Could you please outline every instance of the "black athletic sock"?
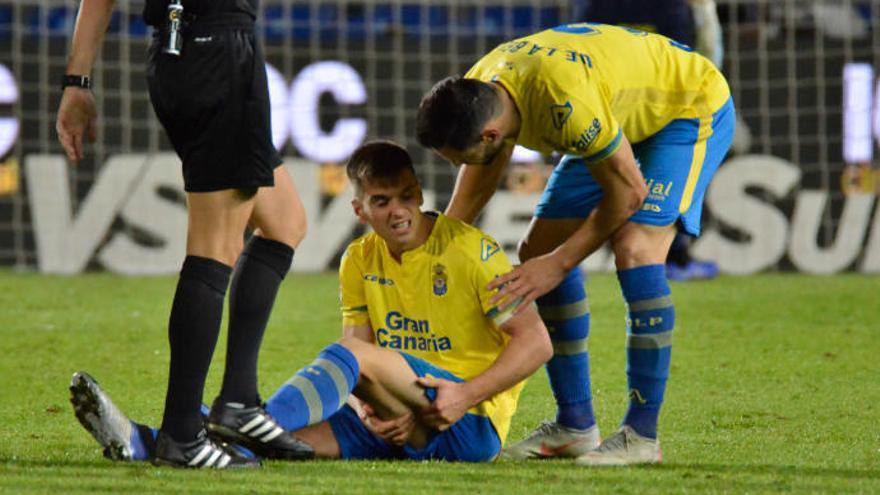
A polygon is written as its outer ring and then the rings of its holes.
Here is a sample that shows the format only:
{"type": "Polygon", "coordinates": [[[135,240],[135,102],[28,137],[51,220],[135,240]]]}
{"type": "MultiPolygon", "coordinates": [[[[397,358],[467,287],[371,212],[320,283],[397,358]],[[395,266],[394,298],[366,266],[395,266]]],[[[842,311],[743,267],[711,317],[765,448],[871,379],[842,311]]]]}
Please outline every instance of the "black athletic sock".
{"type": "Polygon", "coordinates": [[[187,256],[182,267],[172,307],[169,323],[169,340],[171,351],[169,379],[162,425],[162,430],[176,441],[185,442],[193,440],[204,426],[200,411],[205,381],[219,332],[223,309],[223,304],[232,268],[216,260],[194,256],[187,256]]]}
{"type": "Polygon", "coordinates": [[[231,284],[230,295],[229,326],[225,373],[220,396],[223,402],[237,402],[249,406],[258,404],[257,360],[264,332],[280,285],[291,266],[294,250],[287,244],[253,235],[238,260],[231,284]]]}

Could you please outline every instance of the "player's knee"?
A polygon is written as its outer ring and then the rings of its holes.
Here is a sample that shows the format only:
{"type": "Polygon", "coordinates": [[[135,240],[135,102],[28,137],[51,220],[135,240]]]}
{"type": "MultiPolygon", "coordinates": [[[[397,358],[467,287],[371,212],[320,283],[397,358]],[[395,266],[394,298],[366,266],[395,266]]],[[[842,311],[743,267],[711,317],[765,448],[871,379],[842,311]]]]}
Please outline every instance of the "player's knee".
{"type": "Polygon", "coordinates": [[[300,206],[296,206],[289,209],[289,211],[285,214],[283,223],[275,227],[280,231],[279,235],[287,242],[296,247],[302,241],[306,234],[307,230],[307,217],[304,209],[300,206]]]}
{"type": "Polygon", "coordinates": [[[337,341],[337,343],[345,348],[352,353],[359,364],[362,369],[366,361],[368,361],[371,354],[371,351],[375,346],[360,339],[352,336],[344,336],[337,341]]]}
{"type": "Polygon", "coordinates": [[[308,227],[307,217],[303,209],[297,209],[294,213],[291,220],[289,228],[289,239],[293,247],[295,247],[299,245],[305,237],[308,227]]]}
{"type": "Polygon", "coordinates": [[[275,218],[270,222],[256,222],[260,235],[266,238],[287,244],[293,248],[297,248],[304,238],[307,232],[307,218],[303,208],[295,208],[281,219],[275,218]]]}
{"type": "Polygon", "coordinates": [[[616,266],[618,270],[653,264],[660,264],[665,263],[671,243],[676,231],[673,225],[658,227],[630,222],[621,227],[611,240],[611,247],[615,257],[616,266]]]}
{"type": "Polygon", "coordinates": [[[614,243],[612,247],[615,257],[615,263],[618,270],[628,269],[645,265],[665,262],[666,254],[655,252],[654,246],[650,246],[633,238],[623,238],[614,243]]]}
{"type": "Polygon", "coordinates": [[[359,370],[358,386],[362,389],[379,383],[380,370],[383,365],[381,356],[377,356],[381,348],[371,343],[366,342],[358,338],[350,336],[345,336],[336,342],[350,351],[358,362],[359,370]]]}

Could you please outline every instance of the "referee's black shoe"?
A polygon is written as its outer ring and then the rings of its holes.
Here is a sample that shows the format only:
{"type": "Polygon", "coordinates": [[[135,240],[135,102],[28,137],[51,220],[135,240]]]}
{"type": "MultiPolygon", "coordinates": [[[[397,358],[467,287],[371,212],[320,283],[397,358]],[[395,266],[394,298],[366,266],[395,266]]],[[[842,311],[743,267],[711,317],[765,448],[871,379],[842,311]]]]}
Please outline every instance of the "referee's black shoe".
{"type": "Polygon", "coordinates": [[[252,451],[258,456],[271,459],[298,460],[312,459],[316,456],[312,447],[294,437],[282,427],[260,405],[247,407],[239,403],[224,403],[218,398],[213,404],[207,420],[207,428],[212,436],[226,442],[240,445],[252,451]]]}
{"type": "Polygon", "coordinates": [[[248,457],[221,443],[216,442],[209,438],[206,431],[202,430],[193,442],[177,442],[169,436],[160,431],[156,442],[156,454],[153,460],[154,464],[160,466],[170,466],[180,468],[187,468],[202,469],[206,468],[221,469],[248,468],[257,468],[261,466],[259,459],[248,457]]]}

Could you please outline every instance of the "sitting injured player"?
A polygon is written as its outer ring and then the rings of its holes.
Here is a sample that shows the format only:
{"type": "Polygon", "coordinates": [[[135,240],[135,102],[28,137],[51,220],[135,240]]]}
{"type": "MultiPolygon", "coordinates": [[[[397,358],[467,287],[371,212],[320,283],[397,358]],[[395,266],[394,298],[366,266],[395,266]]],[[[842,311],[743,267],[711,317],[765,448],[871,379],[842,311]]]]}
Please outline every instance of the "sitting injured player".
{"type": "MultiPolygon", "coordinates": [[[[353,459],[431,459],[475,462],[493,460],[500,452],[525,379],[550,358],[552,349],[546,328],[532,306],[513,315],[515,304],[502,312],[487,285],[496,277],[512,270],[507,258],[494,239],[467,224],[438,213],[421,211],[422,192],[407,151],[394,143],[379,141],[365,144],[353,153],[346,170],[354,190],[353,209],[359,220],[374,231],[350,243],[340,265],[343,338],[325,348],[312,363],[300,370],[267,401],[266,409],[281,426],[312,447],[318,457],[353,459]]],[[[119,459],[149,459],[153,430],[126,419],[87,374],[74,375],[73,402],[79,420],[105,448],[105,455],[119,459]]],[[[271,428],[264,435],[284,434],[271,428]]]]}

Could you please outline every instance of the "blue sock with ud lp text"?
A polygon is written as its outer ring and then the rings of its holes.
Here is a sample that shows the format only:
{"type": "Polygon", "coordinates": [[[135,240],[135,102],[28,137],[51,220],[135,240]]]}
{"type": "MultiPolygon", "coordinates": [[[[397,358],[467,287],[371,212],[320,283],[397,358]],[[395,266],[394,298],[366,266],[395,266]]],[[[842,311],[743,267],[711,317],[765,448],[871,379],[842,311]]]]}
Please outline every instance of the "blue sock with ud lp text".
{"type": "Polygon", "coordinates": [[[291,432],[327,419],[341,408],[356,385],[359,377],[359,365],[354,355],[344,346],[335,343],[330,345],[320,352],[317,359],[299,371],[272,396],[266,404],[266,410],[281,426],[291,432]]]}
{"type": "Polygon", "coordinates": [[[557,423],[570,428],[585,429],[592,427],[595,423],[592,401],[587,341],[590,327],[590,312],[581,269],[577,267],[568,273],[566,277],[556,288],[537,300],[539,312],[548,329],[554,350],[554,355],[546,366],[552,390],[557,403],[557,423]]]}
{"type": "Polygon", "coordinates": [[[672,346],[671,339],[675,321],[675,313],[670,290],[665,274],[665,265],[655,264],[619,271],[618,276],[622,291],[628,306],[627,331],[627,374],[630,402],[623,424],[628,425],[641,435],[651,438],[657,437],[657,423],[669,372],[672,346]]]}

